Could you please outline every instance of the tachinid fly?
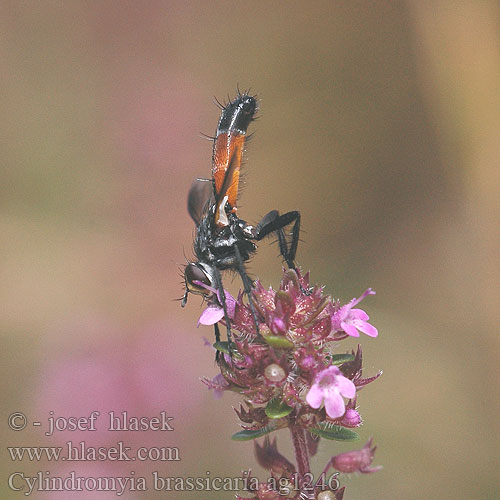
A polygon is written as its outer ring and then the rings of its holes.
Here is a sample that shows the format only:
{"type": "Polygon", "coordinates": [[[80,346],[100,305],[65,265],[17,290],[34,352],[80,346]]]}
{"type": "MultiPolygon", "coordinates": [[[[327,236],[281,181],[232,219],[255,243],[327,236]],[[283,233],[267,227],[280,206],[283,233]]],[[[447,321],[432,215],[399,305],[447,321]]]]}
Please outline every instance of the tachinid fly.
{"type": "MultiPolygon", "coordinates": [[[[256,333],[259,334],[259,319],[252,300],[252,291],[253,283],[245,269],[245,264],[256,250],[256,242],[273,233],[277,235],[281,255],[291,270],[295,268],[294,261],[299,240],[300,216],[299,211],[293,211],[280,215],[277,210],[272,210],[255,226],[250,225],[237,216],[237,201],[240,172],[247,130],[257,111],[256,96],[239,93],[231,102],[223,106],[213,142],[212,165],[212,179],[196,179],[193,183],[188,195],[188,210],[197,227],[194,242],[194,252],[197,260],[187,264],[184,271],[186,290],[182,300],[182,307],[186,304],[189,293],[200,294],[219,303],[223,307],[229,345],[231,345],[231,325],[220,271],[231,270],[239,272],[253,317],[256,333]],[[291,237],[287,239],[283,228],[293,223],[291,237]]],[[[215,324],[216,341],[221,340],[217,324],[215,324]]]]}

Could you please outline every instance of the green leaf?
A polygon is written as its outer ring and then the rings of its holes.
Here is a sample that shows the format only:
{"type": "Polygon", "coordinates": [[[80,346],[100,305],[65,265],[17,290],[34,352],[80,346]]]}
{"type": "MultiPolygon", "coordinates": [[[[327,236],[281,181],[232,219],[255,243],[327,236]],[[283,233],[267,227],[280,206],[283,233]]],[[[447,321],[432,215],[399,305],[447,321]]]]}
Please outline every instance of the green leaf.
{"type": "Polygon", "coordinates": [[[268,403],[265,409],[265,412],[268,417],[272,419],[277,419],[285,417],[292,412],[293,408],[288,405],[278,398],[272,398],[268,403]]]}
{"type": "Polygon", "coordinates": [[[340,365],[346,362],[354,361],[355,357],[355,356],[351,354],[346,353],[344,354],[336,354],[332,356],[332,365],[340,365]]]}
{"type": "Polygon", "coordinates": [[[270,335],[266,335],[268,336],[263,336],[266,343],[272,347],[279,348],[289,349],[294,347],[294,344],[290,341],[284,337],[280,336],[270,335]]]}
{"type": "Polygon", "coordinates": [[[229,354],[229,342],[225,341],[218,341],[213,344],[213,347],[217,350],[224,353],[229,354]]]}
{"type": "Polygon", "coordinates": [[[337,425],[331,425],[324,423],[320,423],[317,427],[308,429],[310,432],[319,436],[323,438],[331,440],[344,441],[354,441],[359,439],[359,435],[355,432],[351,430],[341,426],[337,425]]]}
{"type": "Polygon", "coordinates": [[[269,425],[257,430],[245,430],[235,433],[231,438],[232,440],[239,441],[246,441],[254,439],[265,435],[276,430],[276,427],[272,425],[269,425]]]}

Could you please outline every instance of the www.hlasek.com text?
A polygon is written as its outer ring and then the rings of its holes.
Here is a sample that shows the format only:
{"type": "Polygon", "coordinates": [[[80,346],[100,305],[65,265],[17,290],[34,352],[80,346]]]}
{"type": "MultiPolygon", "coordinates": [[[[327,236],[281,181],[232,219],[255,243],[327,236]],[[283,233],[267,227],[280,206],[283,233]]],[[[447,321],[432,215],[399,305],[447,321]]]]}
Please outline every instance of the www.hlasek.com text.
{"type": "Polygon", "coordinates": [[[138,461],[169,462],[181,460],[179,448],[166,446],[158,447],[154,446],[150,447],[140,447],[134,450],[130,447],[125,445],[122,441],[117,442],[116,446],[104,447],[105,446],[97,447],[87,445],[85,441],[75,443],[69,441],[63,446],[41,446],[7,447],[11,460],[15,462],[26,460],[38,462],[42,460],[72,462],[82,462],[111,461],[115,462],[138,461]]]}

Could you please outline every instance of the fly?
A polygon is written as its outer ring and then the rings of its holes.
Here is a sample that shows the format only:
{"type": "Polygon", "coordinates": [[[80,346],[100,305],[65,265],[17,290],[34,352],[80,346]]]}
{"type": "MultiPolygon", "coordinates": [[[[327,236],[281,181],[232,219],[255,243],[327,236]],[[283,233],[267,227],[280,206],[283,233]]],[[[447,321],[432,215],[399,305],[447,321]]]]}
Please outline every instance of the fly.
{"type": "MultiPolygon", "coordinates": [[[[216,290],[217,300],[223,308],[229,346],[231,346],[231,325],[222,281],[221,272],[227,270],[237,271],[242,280],[244,289],[252,315],[256,333],[259,334],[259,321],[252,297],[253,282],[246,272],[245,264],[257,250],[256,242],[273,233],[277,235],[281,255],[289,268],[295,269],[294,262],[299,239],[300,223],[300,212],[291,211],[281,215],[277,210],[272,210],[254,227],[237,216],[237,202],[240,172],[248,127],[253,120],[258,109],[256,96],[238,92],[237,96],[222,109],[213,143],[212,164],[212,179],[196,179],[191,186],[188,196],[188,211],[197,226],[194,241],[194,252],[197,260],[188,263],[185,268],[184,275],[186,290],[181,303],[184,308],[189,293],[199,294],[211,299],[216,300],[212,290],[216,290]],[[289,242],[284,231],[285,227],[293,223],[289,242]]],[[[215,328],[216,341],[221,340],[217,322],[215,328]]]]}

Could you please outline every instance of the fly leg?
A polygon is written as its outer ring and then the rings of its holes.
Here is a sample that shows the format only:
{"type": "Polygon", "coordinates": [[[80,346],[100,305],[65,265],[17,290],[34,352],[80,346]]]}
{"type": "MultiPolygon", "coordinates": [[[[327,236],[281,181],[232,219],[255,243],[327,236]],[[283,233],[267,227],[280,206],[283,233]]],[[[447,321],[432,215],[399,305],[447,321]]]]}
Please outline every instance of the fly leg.
{"type": "Polygon", "coordinates": [[[216,343],[220,342],[220,332],[219,328],[218,323],[215,323],[214,326],[214,330],[216,343]]]}
{"type": "MultiPolygon", "coordinates": [[[[218,324],[219,323],[215,323],[214,326],[214,330],[216,342],[216,344],[220,342],[220,332],[218,324]]],[[[216,350],[216,355],[215,360],[218,364],[221,353],[219,350],[216,350]]]]}
{"type": "Polygon", "coordinates": [[[277,233],[280,252],[289,268],[295,270],[295,258],[299,240],[300,226],[300,213],[297,211],[291,211],[281,215],[277,210],[273,210],[263,217],[256,227],[254,234],[254,238],[259,241],[273,232],[277,233]],[[290,245],[288,243],[285,235],[284,228],[293,222],[290,245]]]}
{"type": "Polygon", "coordinates": [[[258,336],[260,335],[256,311],[251,292],[252,292],[253,284],[246,272],[242,258],[239,250],[236,244],[234,247],[238,268],[238,272],[240,275],[243,283],[244,289],[248,299],[249,305],[257,335],[258,336]]]}
{"type": "MultiPolygon", "coordinates": [[[[231,330],[231,326],[229,315],[227,309],[226,299],[221,276],[219,269],[215,266],[213,266],[213,273],[214,279],[220,302],[222,306],[224,313],[224,317],[226,325],[228,342],[229,352],[231,357],[231,349],[232,341],[231,330]]],[[[215,334],[217,342],[220,338],[219,330],[216,324],[216,326],[215,334]]]]}

